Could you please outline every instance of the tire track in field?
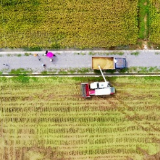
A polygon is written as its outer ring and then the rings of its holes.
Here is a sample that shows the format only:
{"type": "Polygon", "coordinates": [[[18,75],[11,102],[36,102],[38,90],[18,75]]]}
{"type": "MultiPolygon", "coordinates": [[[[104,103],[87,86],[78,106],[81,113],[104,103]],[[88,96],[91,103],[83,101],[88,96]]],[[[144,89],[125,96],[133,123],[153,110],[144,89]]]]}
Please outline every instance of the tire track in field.
{"type": "MultiPolygon", "coordinates": [[[[160,138],[158,137],[157,137],[151,133],[150,132],[152,131],[150,131],[145,127],[139,123],[139,121],[135,119],[137,116],[138,115],[134,109],[128,105],[122,100],[121,101],[121,96],[116,93],[115,95],[114,93],[114,98],[123,106],[121,107],[117,106],[117,110],[123,114],[124,114],[126,118],[130,121],[132,121],[144,131],[148,134],[148,135],[153,137],[152,140],[153,141],[148,143],[160,143],[160,138]],[[125,112],[125,108],[126,109],[130,111],[133,111],[131,112],[135,114],[133,115],[132,116],[125,112]]],[[[155,127],[146,120],[145,119],[145,124],[149,126],[153,131],[154,132],[160,132],[160,129],[155,128],[155,127]]],[[[114,82],[112,82],[113,87],[115,85],[116,85],[118,84],[114,84],[114,82]]],[[[128,83],[131,84],[133,83],[128,83]]],[[[126,86],[126,83],[125,84],[126,86]]]]}
{"type": "MultiPolygon", "coordinates": [[[[124,106],[119,108],[117,105],[117,110],[123,114],[124,114],[126,118],[130,121],[133,121],[137,126],[142,127],[140,128],[148,134],[148,135],[153,137],[152,140],[152,142],[147,142],[150,143],[160,143],[160,138],[158,137],[157,137],[151,133],[150,132],[152,131],[147,130],[145,126],[144,128],[144,126],[140,124],[138,120],[135,120],[135,118],[137,115],[136,111],[133,110],[132,107],[131,107],[122,101],[119,96],[115,95],[114,99],[115,98],[121,105],[122,103],[122,106],[124,106]],[[130,116],[129,114],[125,112],[125,109],[127,109],[133,112],[134,114],[134,116],[130,116]]],[[[148,122],[145,123],[148,124],[149,127],[152,128],[153,132],[155,131],[158,132],[160,131],[160,129],[155,128],[155,127],[148,122]]],[[[139,146],[138,148],[140,148],[139,146]]]]}

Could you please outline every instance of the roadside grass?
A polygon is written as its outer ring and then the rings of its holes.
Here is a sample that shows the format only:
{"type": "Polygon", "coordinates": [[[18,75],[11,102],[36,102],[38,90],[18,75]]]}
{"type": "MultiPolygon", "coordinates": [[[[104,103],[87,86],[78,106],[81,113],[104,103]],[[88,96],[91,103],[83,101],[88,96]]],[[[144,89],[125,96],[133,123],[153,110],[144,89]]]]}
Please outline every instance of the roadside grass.
{"type": "Polygon", "coordinates": [[[74,55],[86,55],[86,53],[81,52],[79,53],[75,52],[74,55]]]}
{"type": "Polygon", "coordinates": [[[47,75],[49,73],[46,71],[42,71],[41,74],[43,75],[47,75]]]}
{"type": "Polygon", "coordinates": [[[129,54],[137,56],[141,53],[137,52],[132,52],[129,54]]]}
{"type": "Polygon", "coordinates": [[[77,71],[77,69],[71,69],[71,68],[67,71],[71,74],[75,74],[77,71]]]}
{"type": "Polygon", "coordinates": [[[22,55],[21,54],[17,54],[17,57],[21,57],[22,55]]]}
{"type": "Polygon", "coordinates": [[[68,74],[68,72],[64,69],[60,69],[60,71],[58,71],[58,74],[68,74]]]}
{"type": "Polygon", "coordinates": [[[122,68],[124,69],[120,69],[119,72],[120,73],[129,73],[129,68],[122,68]]]}
{"type": "Polygon", "coordinates": [[[15,82],[15,83],[19,82],[20,83],[29,83],[29,77],[28,77],[24,75],[20,75],[18,76],[13,79],[15,82]]]}
{"type": "Polygon", "coordinates": [[[159,118],[160,110],[159,111],[160,101],[159,97],[160,91],[160,81],[159,77],[106,77],[116,89],[116,94],[112,96],[98,97],[93,97],[90,99],[82,99],[81,94],[80,83],[85,82],[103,81],[102,77],[75,77],[71,78],[53,77],[48,78],[26,77],[21,76],[17,77],[11,78],[0,77],[0,85],[1,91],[0,98],[1,104],[0,109],[1,129],[0,131],[1,135],[0,140],[3,145],[0,146],[2,152],[0,152],[0,157],[8,156],[11,159],[17,157],[29,157],[30,159],[34,156],[39,156],[39,159],[46,159],[51,160],[57,154],[56,160],[59,158],[80,160],[89,158],[94,159],[114,159],[123,160],[127,158],[134,159],[143,160],[143,157],[156,154],[160,149],[158,140],[160,136],[160,122],[159,118]],[[50,156],[46,157],[46,151],[50,156]]]}
{"type": "MultiPolygon", "coordinates": [[[[2,74],[7,73],[13,75],[11,74],[21,75],[25,75],[29,74],[30,75],[34,73],[35,72],[43,75],[54,74],[86,74],[97,74],[101,75],[100,71],[98,70],[94,70],[90,68],[75,68],[63,69],[59,69],[47,68],[47,69],[43,71],[38,71],[38,70],[33,71],[33,70],[29,68],[29,69],[20,68],[18,69],[11,69],[10,71],[10,68],[4,68],[0,71],[1,73],[2,74]]],[[[106,74],[121,74],[119,75],[126,73],[142,73],[146,74],[155,73],[160,73],[160,68],[156,67],[140,67],[135,66],[131,67],[122,69],[106,70],[103,70],[103,73],[106,74]]]]}
{"type": "Polygon", "coordinates": [[[100,70],[93,70],[95,74],[101,74],[100,70]]]}
{"type": "Polygon", "coordinates": [[[32,72],[31,68],[30,70],[27,70],[23,68],[19,68],[17,69],[10,69],[12,70],[8,73],[11,74],[18,74],[16,75],[21,74],[31,74],[32,72]]]}
{"type": "Polygon", "coordinates": [[[160,52],[155,52],[155,55],[159,55],[160,53],[160,52]]]}
{"type": "Polygon", "coordinates": [[[111,74],[116,72],[116,69],[112,69],[114,70],[106,70],[103,72],[111,74]]]}
{"type": "Polygon", "coordinates": [[[32,55],[32,53],[26,53],[23,55],[28,56],[32,55]]]}
{"type": "Polygon", "coordinates": [[[86,74],[84,73],[88,73],[92,70],[89,68],[81,68],[77,70],[77,73],[86,74]]]}
{"type": "Polygon", "coordinates": [[[98,52],[89,52],[88,55],[93,55],[93,56],[97,54],[100,55],[124,55],[124,52],[108,52],[104,53],[98,52]]]}
{"type": "Polygon", "coordinates": [[[24,47],[24,49],[23,47],[24,51],[42,51],[42,48],[38,46],[36,47],[24,47]]]}
{"type": "Polygon", "coordinates": [[[13,56],[12,54],[7,54],[8,57],[13,56]]]}

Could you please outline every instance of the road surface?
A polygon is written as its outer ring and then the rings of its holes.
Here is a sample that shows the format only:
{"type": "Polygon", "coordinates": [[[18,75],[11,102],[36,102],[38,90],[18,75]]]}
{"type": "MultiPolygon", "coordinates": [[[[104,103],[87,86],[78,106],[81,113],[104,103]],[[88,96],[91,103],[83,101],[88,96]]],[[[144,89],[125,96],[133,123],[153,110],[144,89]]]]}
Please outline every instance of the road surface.
{"type": "Polygon", "coordinates": [[[57,70],[67,70],[79,68],[79,69],[84,68],[91,68],[92,66],[92,56],[108,56],[121,57],[125,57],[127,61],[127,67],[134,67],[132,66],[141,67],[158,67],[160,70],[160,51],[158,50],[120,50],[116,51],[100,50],[96,51],[84,50],[82,51],[52,51],[56,56],[53,61],[51,63],[49,58],[42,55],[46,52],[44,51],[22,51],[4,52],[0,51],[0,71],[4,72],[8,72],[12,69],[16,69],[23,68],[27,70],[31,70],[35,73],[36,72],[40,72],[44,71],[42,64],[46,64],[46,69],[47,71],[56,69],[57,70]],[[112,52],[122,52],[125,54],[123,55],[107,55],[107,53],[111,53],[112,52]],[[41,59],[39,62],[38,57],[34,56],[35,53],[37,53],[41,59]],[[137,55],[132,55],[130,54],[134,52],[139,52],[139,54],[137,55]],[[30,53],[33,55],[26,56],[25,57],[25,53],[30,53]],[[4,65],[5,64],[9,65],[9,67],[4,65]]]}

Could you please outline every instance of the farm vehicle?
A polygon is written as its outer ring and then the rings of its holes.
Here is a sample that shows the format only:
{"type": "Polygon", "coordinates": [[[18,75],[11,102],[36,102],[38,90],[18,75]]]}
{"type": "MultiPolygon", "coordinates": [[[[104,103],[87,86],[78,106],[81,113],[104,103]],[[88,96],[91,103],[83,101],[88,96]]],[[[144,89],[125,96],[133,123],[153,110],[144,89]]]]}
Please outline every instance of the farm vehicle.
{"type": "Polygon", "coordinates": [[[126,59],[124,58],[105,57],[92,57],[92,69],[99,69],[104,80],[104,82],[95,82],[88,84],[90,83],[81,83],[81,85],[82,97],[87,98],[87,97],[91,97],[92,95],[99,96],[107,95],[111,95],[115,93],[115,88],[111,86],[109,82],[106,80],[102,71],[103,68],[103,70],[112,69],[122,69],[126,67],[126,59]]]}
{"type": "Polygon", "coordinates": [[[103,70],[111,70],[118,69],[122,69],[126,68],[126,60],[125,58],[121,58],[107,57],[92,57],[92,69],[96,70],[98,69],[99,71],[99,66],[98,68],[99,64],[101,68],[103,70]]]}
{"type": "Polygon", "coordinates": [[[90,83],[81,83],[82,97],[87,98],[87,97],[91,97],[93,95],[97,96],[106,95],[110,95],[115,93],[115,88],[113,87],[111,87],[110,83],[106,80],[104,76],[100,66],[98,65],[99,68],[101,73],[104,80],[104,82],[95,82],[88,84],[90,83]]]}

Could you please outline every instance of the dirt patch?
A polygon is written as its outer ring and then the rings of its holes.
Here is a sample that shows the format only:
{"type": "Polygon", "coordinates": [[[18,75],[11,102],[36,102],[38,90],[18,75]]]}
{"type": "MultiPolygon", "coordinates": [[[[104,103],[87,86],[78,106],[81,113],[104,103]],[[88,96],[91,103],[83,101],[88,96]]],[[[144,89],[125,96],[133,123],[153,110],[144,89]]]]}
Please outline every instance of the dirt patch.
{"type": "Polygon", "coordinates": [[[33,147],[29,148],[25,147],[17,149],[13,148],[15,147],[11,147],[9,148],[5,147],[4,150],[3,154],[2,152],[4,159],[5,157],[5,160],[13,159],[20,160],[71,160],[69,159],[64,157],[63,153],[61,153],[56,149],[54,149],[50,147],[47,148],[43,147],[33,147]]]}
{"type": "Polygon", "coordinates": [[[40,157],[40,159],[55,160],[69,160],[68,158],[64,158],[64,155],[62,153],[58,152],[58,150],[57,149],[53,149],[50,147],[47,148],[43,147],[33,147],[27,150],[27,151],[23,153],[23,159],[25,160],[38,160],[40,157]],[[33,158],[34,156],[34,159],[33,158]]]}
{"type": "Polygon", "coordinates": [[[143,48],[144,50],[148,50],[147,41],[143,41],[143,48]]]}
{"type": "Polygon", "coordinates": [[[143,160],[159,160],[160,158],[160,152],[157,153],[153,155],[144,154],[144,156],[143,160]]]}

